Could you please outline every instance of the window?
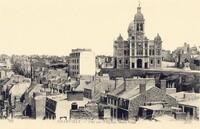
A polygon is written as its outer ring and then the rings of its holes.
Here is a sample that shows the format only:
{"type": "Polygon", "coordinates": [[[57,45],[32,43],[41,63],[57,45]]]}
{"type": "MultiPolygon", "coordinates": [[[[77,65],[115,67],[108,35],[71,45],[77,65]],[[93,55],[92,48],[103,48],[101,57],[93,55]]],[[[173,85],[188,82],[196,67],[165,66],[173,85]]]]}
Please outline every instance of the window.
{"type": "Polygon", "coordinates": [[[157,60],[157,64],[160,64],[160,60],[157,60]]]}
{"type": "Polygon", "coordinates": [[[140,27],[141,31],[143,31],[143,24],[141,22],[140,27]]]}
{"type": "Polygon", "coordinates": [[[110,98],[108,98],[108,102],[110,105],[110,98]]]}
{"type": "Polygon", "coordinates": [[[139,31],[139,23],[137,23],[137,31],[139,31]]]}
{"type": "Polygon", "coordinates": [[[134,63],[132,63],[132,68],[134,68],[134,63]]]}
{"type": "Polygon", "coordinates": [[[153,64],[153,60],[151,58],[150,63],[153,64]]]}
{"type": "Polygon", "coordinates": [[[152,55],[154,55],[154,50],[152,50],[152,55]]]}
{"type": "Polygon", "coordinates": [[[119,60],[119,64],[123,63],[121,62],[123,61],[119,60]]]}
{"type": "Polygon", "coordinates": [[[145,45],[146,49],[148,46],[148,44],[146,42],[145,45]]]}
{"type": "Polygon", "coordinates": [[[128,64],[128,60],[126,58],[126,64],[128,64]]]}
{"type": "Polygon", "coordinates": [[[137,55],[143,55],[143,50],[142,49],[138,49],[137,51],[137,55]]]}
{"type": "Polygon", "coordinates": [[[147,57],[148,53],[148,50],[146,48],[145,50],[145,54],[147,57]]]}
{"type": "Polygon", "coordinates": [[[117,103],[116,100],[114,100],[114,104],[116,107],[117,103]]]}
{"type": "Polygon", "coordinates": [[[132,50],[132,54],[134,57],[135,53],[134,49],[132,49],[132,50]]]}
{"type": "Polygon", "coordinates": [[[135,46],[135,43],[132,43],[132,48],[136,47],[135,46]]]}
{"type": "Polygon", "coordinates": [[[128,54],[127,53],[125,49],[124,51],[124,55],[128,54]]]}
{"type": "Polygon", "coordinates": [[[156,49],[156,55],[160,55],[161,54],[159,49],[156,49]]]}

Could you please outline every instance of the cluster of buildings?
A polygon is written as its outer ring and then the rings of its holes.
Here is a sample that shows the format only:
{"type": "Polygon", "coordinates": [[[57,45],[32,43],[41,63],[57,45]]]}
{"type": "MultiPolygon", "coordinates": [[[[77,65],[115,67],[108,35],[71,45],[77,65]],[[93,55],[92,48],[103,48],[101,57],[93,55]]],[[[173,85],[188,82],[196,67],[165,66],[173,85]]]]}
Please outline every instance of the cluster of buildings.
{"type": "Polygon", "coordinates": [[[164,50],[162,51],[162,55],[163,61],[168,62],[174,62],[173,67],[184,69],[185,67],[185,62],[188,62],[189,70],[200,70],[199,66],[200,66],[199,64],[200,60],[200,46],[197,47],[197,46],[190,47],[190,45],[186,43],[183,43],[185,44],[181,47],[178,47],[173,51],[172,52],[168,50],[164,50]]]}
{"type": "Polygon", "coordinates": [[[134,120],[136,121],[140,119],[162,121],[167,119],[172,120],[186,120],[188,119],[199,120],[200,93],[177,92],[174,82],[166,79],[167,77],[160,78],[150,75],[143,77],[138,76],[126,77],[125,76],[112,78],[109,74],[104,74],[100,75],[99,72],[102,68],[119,69],[162,69],[162,60],[171,61],[169,58],[174,54],[175,62],[177,67],[191,67],[191,60],[197,68],[200,64],[199,57],[199,52],[194,48],[190,48],[187,44],[171,53],[162,49],[162,41],[159,33],[153,40],[149,40],[145,35],[145,20],[139,5],[133,21],[129,24],[128,31],[128,39],[126,40],[120,35],[114,42],[114,53],[113,57],[104,55],[98,56],[90,49],[72,49],[71,53],[66,57],[50,57],[45,56],[41,57],[35,55],[30,57],[26,56],[13,56],[10,58],[3,56],[0,68],[0,119],[10,118],[31,119],[39,119],[44,120],[48,119],[57,120],[89,119],[116,120],[134,120]],[[9,60],[11,61],[9,65],[9,60]]]}

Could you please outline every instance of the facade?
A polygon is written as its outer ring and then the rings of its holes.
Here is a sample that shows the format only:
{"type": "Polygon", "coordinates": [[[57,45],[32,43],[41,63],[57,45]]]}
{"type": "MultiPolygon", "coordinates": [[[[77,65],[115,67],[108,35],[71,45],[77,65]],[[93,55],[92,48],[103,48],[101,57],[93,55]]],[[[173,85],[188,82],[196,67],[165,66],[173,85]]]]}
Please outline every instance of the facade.
{"type": "Polygon", "coordinates": [[[98,69],[105,68],[113,68],[113,57],[112,56],[98,55],[100,56],[96,56],[96,64],[98,69]]]}
{"type": "Polygon", "coordinates": [[[189,69],[191,68],[193,70],[199,70],[199,66],[198,61],[194,61],[199,58],[200,54],[200,53],[197,47],[196,46],[190,47],[190,45],[186,43],[183,43],[185,44],[181,47],[178,47],[177,49],[172,52],[172,57],[175,61],[175,66],[178,68],[183,68],[183,69],[188,65],[185,65],[185,62],[189,62],[189,69]]]}
{"type": "Polygon", "coordinates": [[[155,40],[149,40],[145,35],[145,20],[142,13],[141,12],[141,8],[140,5],[137,9],[137,12],[135,16],[133,21],[129,24],[128,31],[128,39],[124,40],[120,33],[119,37],[114,42],[114,68],[121,69],[133,69],[137,68],[150,69],[157,69],[161,68],[162,64],[162,54],[161,56],[162,48],[162,42],[161,38],[158,33],[157,36],[153,39],[155,40]]]}
{"type": "Polygon", "coordinates": [[[75,102],[80,106],[86,106],[84,105],[88,103],[88,100],[83,99],[83,95],[80,96],[80,93],[77,94],[77,92],[74,92],[67,95],[61,94],[54,94],[47,96],[46,100],[45,109],[45,119],[50,119],[61,120],[62,118],[66,118],[66,120],[69,120],[70,118],[70,111],[72,103],[76,103],[75,102]]]}
{"type": "Polygon", "coordinates": [[[139,111],[139,107],[143,106],[147,106],[148,103],[163,103],[172,106],[177,106],[177,102],[176,99],[167,94],[166,89],[166,81],[162,79],[161,84],[160,83],[161,88],[156,87],[155,84],[155,80],[152,78],[138,78],[134,79],[127,79],[124,81],[124,85],[122,85],[111,92],[107,93],[106,95],[101,98],[101,103],[99,104],[100,112],[103,112],[104,107],[108,106],[109,108],[110,106],[110,114],[112,118],[117,119],[127,120],[130,119],[134,119],[138,117],[139,111]]]}
{"type": "Polygon", "coordinates": [[[70,53],[69,62],[69,75],[72,77],[77,77],[83,75],[90,75],[94,76],[95,74],[96,69],[95,60],[95,53],[90,50],[92,49],[72,49],[72,53],[70,53]]]}
{"type": "Polygon", "coordinates": [[[200,102],[199,104],[200,100],[200,94],[198,93],[192,93],[183,92],[179,92],[169,95],[176,99],[178,103],[178,107],[180,108],[180,111],[175,114],[175,118],[178,119],[190,119],[199,120],[199,112],[200,102]]]}
{"type": "Polygon", "coordinates": [[[83,84],[83,83],[78,86],[75,90],[78,91],[83,91],[83,94],[85,98],[95,100],[93,99],[98,100],[100,99],[100,94],[108,93],[109,92],[113,90],[117,87],[123,83],[123,80],[116,80],[118,79],[114,80],[110,80],[110,79],[109,75],[105,74],[102,76],[97,76],[93,79],[89,81],[87,81],[87,84],[83,84]]]}

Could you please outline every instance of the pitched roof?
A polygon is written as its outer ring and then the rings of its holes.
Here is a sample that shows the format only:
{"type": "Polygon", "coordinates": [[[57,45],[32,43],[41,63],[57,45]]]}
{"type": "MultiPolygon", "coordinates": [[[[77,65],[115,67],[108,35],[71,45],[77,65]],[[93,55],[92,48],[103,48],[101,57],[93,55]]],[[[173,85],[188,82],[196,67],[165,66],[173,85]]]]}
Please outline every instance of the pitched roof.
{"type": "Polygon", "coordinates": [[[8,78],[4,79],[3,81],[0,85],[2,86],[6,84],[10,79],[8,78]]]}
{"type": "Polygon", "coordinates": [[[100,102],[100,97],[105,94],[101,92],[98,92],[94,98],[93,96],[92,102],[96,102],[96,103],[100,102]]]}
{"type": "MultiPolygon", "coordinates": [[[[121,98],[128,99],[132,100],[130,99],[133,99],[139,95],[140,95],[140,89],[138,85],[137,87],[136,87],[129,91],[124,91],[126,92],[120,93],[122,94],[118,96],[121,98]]],[[[146,91],[150,90],[152,88],[156,86],[146,86],[146,91]]]]}
{"type": "MultiPolygon", "coordinates": [[[[121,98],[128,99],[130,100],[134,98],[138,95],[140,94],[140,90],[139,86],[140,85],[136,86],[130,90],[124,90],[124,83],[118,87],[113,91],[107,94],[114,95],[115,95],[121,98]]],[[[147,85],[146,87],[146,91],[147,91],[152,88],[156,86],[147,85]]]]}
{"type": "Polygon", "coordinates": [[[117,87],[117,88],[110,92],[109,93],[109,94],[114,95],[120,94],[119,93],[124,91],[124,83],[122,83],[122,84],[117,87]]]}

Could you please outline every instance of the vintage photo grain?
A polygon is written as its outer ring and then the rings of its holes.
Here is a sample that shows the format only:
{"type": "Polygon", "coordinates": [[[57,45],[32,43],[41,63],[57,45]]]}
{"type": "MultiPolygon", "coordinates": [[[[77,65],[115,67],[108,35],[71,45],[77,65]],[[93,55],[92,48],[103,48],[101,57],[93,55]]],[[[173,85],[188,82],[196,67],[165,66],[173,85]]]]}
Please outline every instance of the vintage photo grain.
{"type": "Polygon", "coordinates": [[[136,128],[159,128],[173,124],[175,128],[190,128],[199,126],[200,88],[200,1],[196,0],[113,0],[30,0],[0,0],[0,115],[0,128],[36,128],[40,127],[49,128],[136,128]]]}

